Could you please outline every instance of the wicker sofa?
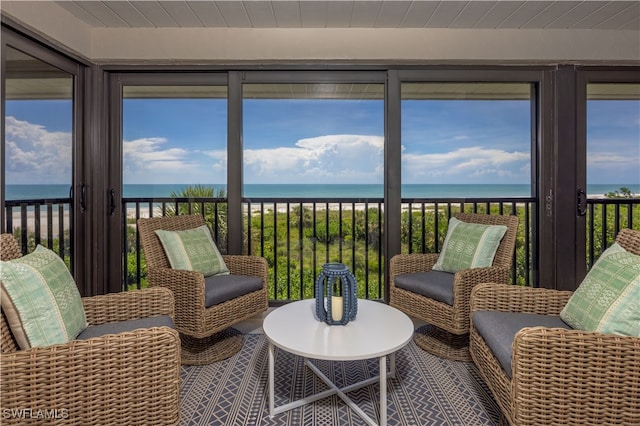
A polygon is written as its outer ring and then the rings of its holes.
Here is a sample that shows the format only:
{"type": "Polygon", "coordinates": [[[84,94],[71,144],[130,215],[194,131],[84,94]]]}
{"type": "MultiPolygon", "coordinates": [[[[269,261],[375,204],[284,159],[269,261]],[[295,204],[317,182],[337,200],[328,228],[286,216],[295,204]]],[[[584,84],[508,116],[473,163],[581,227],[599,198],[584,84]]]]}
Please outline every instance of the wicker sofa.
{"type": "MultiPolygon", "coordinates": [[[[571,296],[571,292],[539,288],[527,288],[486,282],[474,288],[471,297],[471,315],[470,350],[473,360],[498,403],[507,422],[512,425],[526,426],[553,425],[640,425],[640,338],[575,330],[559,321],[559,314],[571,296]],[[512,339],[511,345],[497,344],[500,339],[512,339]],[[529,316],[519,314],[540,314],[533,324],[529,316]],[[524,322],[530,323],[522,329],[511,325],[524,322]],[[493,324],[487,322],[487,316],[493,318],[493,324]]],[[[640,232],[626,229],[620,232],[616,241],[629,252],[640,255],[640,232]]]]}
{"type": "MultiPolygon", "coordinates": [[[[141,328],[49,346],[20,350],[2,312],[0,323],[1,340],[0,349],[0,424],[28,424],[117,425],[174,425],[179,423],[180,361],[180,345],[178,333],[172,328],[165,326],[141,328]]],[[[156,318],[173,317],[173,297],[169,290],[161,288],[150,289],[83,298],[82,302],[90,329],[115,327],[134,328],[129,326],[135,320],[154,322],[156,318]]],[[[1,234],[0,239],[0,258],[5,261],[17,258],[22,255],[18,244],[10,234],[1,234]]]]}

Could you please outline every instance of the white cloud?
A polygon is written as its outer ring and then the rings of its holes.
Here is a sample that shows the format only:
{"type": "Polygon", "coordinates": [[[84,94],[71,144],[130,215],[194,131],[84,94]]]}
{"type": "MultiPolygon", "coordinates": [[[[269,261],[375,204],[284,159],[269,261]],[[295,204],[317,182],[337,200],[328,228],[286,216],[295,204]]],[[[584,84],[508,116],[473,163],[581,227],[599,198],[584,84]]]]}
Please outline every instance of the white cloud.
{"type": "MultiPolygon", "coordinates": [[[[384,137],[372,135],[337,134],[301,139],[293,146],[244,150],[244,167],[245,183],[382,183],[384,162],[384,137]]],[[[480,183],[528,182],[530,175],[530,154],[526,152],[500,150],[475,146],[444,153],[409,153],[402,147],[403,183],[465,183],[476,180],[480,183]]],[[[123,142],[124,179],[126,183],[217,183],[226,182],[227,150],[194,151],[184,147],[170,147],[167,138],[150,137],[123,142]]],[[[6,117],[7,150],[7,183],[71,182],[71,136],[70,132],[49,132],[42,126],[6,117]]],[[[637,159],[615,154],[597,153],[588,155],[589,168],[629,166],[633,161],[637,169],[637,159]]]]}
{"type": "Polygon", "coordinates": [[[292,147],[283,147],[256,149],[245,149],[244,154],[246,183],[381,183],[383,179],[382,173],[384,141],[383,136],[340,134],[301,139],[292,147]]]}
{"type": "Polygon", "coordinates": [[[7,116],[5,122],[6,154],[6,179],[9,184],[20,184],[55,183],[70,184],[72,171],[72,136],[70,132],[50,132],[44,126],[19,120],[11,116],[7,116]]]}
{"type": "Polygon", "coordinates": [[[161,184],[184,183],[221,183],[226,182],[226,151],[209,151],[193,150],[188,148],[166,147],[170,142],[165,137],[150,137],[123,142],[124,183],[157,183],[161,184]],[[213,162],[206,160],[210,157],[214,158],[213,162]]]}
{"type": "Polygon", "coordinates": [[[623,155],[611,152],[596,152],[594,153],[589,153],[587,157],[587,166],[591,168],[601,168],[607,170],[624,168],[625,169],[638,169],[640,162],[640,158],[637,153],[628,152],[627,155],[623,155]]]}
{"type": "MultiPolygon", "coordinates": [[[[403,182],[408,183],[468,183],[475,178],[483,177],[483,183],[493,179],[497,183],[504,183],[504,178],[518,179],[518,182],[528,182],[529,176],[526,172],[530,163],[530,153],[515,151],[511,152],[497,149],[489,149],[477,146],[459,149],[451,152],[430,154],[403,154],[403,182]]],[[[514,183],[511,179],[510,183],[514,183]]]]}
{"type": "Polygon", "coordinates": [[[144,138],[131,141],[125,141],[123,144],[123,154],[126,161],[131,161],[142,167],[153,168],[155,162],[174,161],[178,161],[182,159],[187,155],[188,151],[184,149],[179,148],[159,149],[168,141],[164,138],[144,138]]]}

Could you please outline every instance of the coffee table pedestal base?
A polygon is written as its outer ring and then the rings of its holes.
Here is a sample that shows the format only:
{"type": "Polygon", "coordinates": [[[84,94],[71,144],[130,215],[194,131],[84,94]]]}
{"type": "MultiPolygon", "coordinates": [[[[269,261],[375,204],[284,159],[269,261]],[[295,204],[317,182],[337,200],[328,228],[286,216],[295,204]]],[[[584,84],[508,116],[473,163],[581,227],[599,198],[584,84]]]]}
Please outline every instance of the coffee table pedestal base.
{"type": "Polygon", "coordinates": [[[291,402],[278,407],[274,406],[274,345],[270,342],[268,348],[269,378],[269,412],[271,417],[281,413],[313,402],[330,396],[336,394],[368,424],[372,426],[387,426],[387,391],[386,386],[387,377],[391,378],[395,378],[395,353],[389,354],[390,363],[390,371],[387,373],[387,360],[386,355],[379,357],[379,376],[373,377],[366,380],[355,383],[340,389],[307,358],[304,364],[309,368],[322,380],[328,385],[330,389],[291,402]],[[346,393],[369,385],[379,381],[380,393],[380,422],[378,423],[368,415],[349,398],[346,393]]]}

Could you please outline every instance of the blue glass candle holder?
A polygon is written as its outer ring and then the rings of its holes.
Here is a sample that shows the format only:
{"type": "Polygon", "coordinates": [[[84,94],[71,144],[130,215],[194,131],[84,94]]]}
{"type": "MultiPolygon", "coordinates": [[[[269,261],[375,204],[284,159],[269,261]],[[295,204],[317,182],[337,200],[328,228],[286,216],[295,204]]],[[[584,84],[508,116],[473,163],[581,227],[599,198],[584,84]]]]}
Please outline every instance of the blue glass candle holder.
{"type": "Polygon", "coordinates": [[[345,325],[350,321],[355,319],[357,312],[357,288],[355,278],[347,266],[341,263],[327,263],[323,265],[322,270],[318,276],[315,283],[316,307],[316,314],[319,320],[325,322],[330,325],[345,325]]]}

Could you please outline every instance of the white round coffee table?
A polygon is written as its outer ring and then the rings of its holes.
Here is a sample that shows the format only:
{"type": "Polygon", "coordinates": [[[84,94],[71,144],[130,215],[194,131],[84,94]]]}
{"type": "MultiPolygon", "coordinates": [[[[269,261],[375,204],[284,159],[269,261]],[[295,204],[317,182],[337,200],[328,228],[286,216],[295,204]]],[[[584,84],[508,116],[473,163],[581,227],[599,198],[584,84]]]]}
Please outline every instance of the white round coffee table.
{"type": "Polygon", "coordinates": [[[380,425],[387,425],[387,409],[386,378],[395,376],[395,352],[405,346],[413,337],[414,325],[407,315],[396,309],[383,303],[359,299],[357,317],[344,326],[338,325],[330,326],[316,319],[314,298],[286,304],[276,309],[266,316],[263,323],[263,330],[269,341],[269,409],[272,416],[335,394],[343,400],[370,425],[376,425],[375,421],[370,417],[347,396],[347,392],[378,382],[380,387],[380,425]],[[328,385],[330,389],[278,407],[274,407],[274,350],[275,346],[293,354],[304,357],[306,365],[328,385]],[[340,389],[316,367],[309,359],[338,361],[359,360],[379,357],[380,375],[340,389]],[[390,356],[390,371],[387,372],[386,355],[390,356]]]}

